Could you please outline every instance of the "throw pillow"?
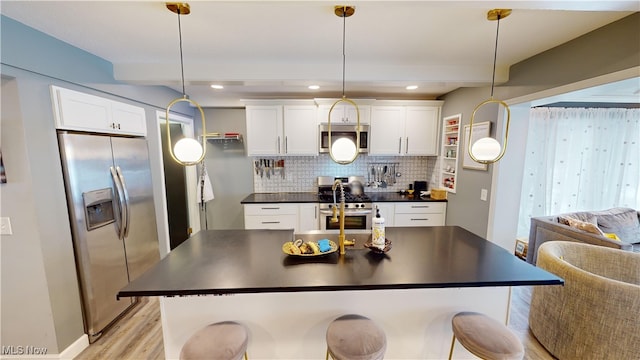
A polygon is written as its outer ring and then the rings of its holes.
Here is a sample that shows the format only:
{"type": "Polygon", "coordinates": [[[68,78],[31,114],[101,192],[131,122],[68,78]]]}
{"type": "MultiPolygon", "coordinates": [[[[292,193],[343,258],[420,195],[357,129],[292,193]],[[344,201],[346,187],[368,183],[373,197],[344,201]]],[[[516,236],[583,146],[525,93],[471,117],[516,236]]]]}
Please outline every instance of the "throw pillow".
{"type": "Polygon", "coordinates": [[[569,225],[570,226],[575,228],[581,230],[598,235],[604,236],[604,232],[596,225],[592,223],[578,220],[571,218],[567,218],[569,225]]]}
{"type": "Polygon", "coordinates": [[[597,225],[604,233],[614,233],[619,237],[621,241],[628,243],[640,243],[640,221],[636,210],[629,208],[614,208],[609,210],[594,212],[594,214],[597,218],[597,225]]]}
{"type": "Polygon", "coordinates": [[[597,217],[589,212],[578,212],[574,213],[559,215],[558,219],[560,223],[570,226],[570,220],[575,220],[583,222],[591,223],[592,224],[597,225],[597,217]]]}

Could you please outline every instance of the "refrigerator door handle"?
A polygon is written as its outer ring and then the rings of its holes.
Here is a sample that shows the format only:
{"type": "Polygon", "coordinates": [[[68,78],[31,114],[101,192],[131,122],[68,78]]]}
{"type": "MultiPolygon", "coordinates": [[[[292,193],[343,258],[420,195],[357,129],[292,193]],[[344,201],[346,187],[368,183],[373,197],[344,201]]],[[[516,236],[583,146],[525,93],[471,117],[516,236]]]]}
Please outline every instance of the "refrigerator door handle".
{"type": "Polygon", "coordinates": [[[130,216],[131,212],[130,209],[129,194],[127,188],[125,179],[119,166],[117,166],[116,169],[116,174],[117,172],[122,187],[124,198],[124,204],[126,208],[126,214],[124,217],[126,221],[124,229],[124,237],[128,237],[130,226],[130,216]]]}
{"type": "Polygon", "coordinates": [[[120,216],[120,225],[118,231],[118,236],[120,240],[123,240],[125,236],[125,230],[126,226],[125,221],[127,214],[127,210],[126,206],[124,202],[124,196],[120,179],[115,167],[111,166],[110,170],[116,189],[117,196],[120,216]]]}

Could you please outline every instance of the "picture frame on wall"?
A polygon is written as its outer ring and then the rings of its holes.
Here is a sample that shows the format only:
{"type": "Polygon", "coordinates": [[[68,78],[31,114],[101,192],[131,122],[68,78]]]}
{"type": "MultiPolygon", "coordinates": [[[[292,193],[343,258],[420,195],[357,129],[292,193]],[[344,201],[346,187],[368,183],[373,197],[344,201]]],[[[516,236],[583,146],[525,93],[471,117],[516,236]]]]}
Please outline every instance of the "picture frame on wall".
{"type": "Polygon", "coordinates": [[[462,144],[463,146],[461,150],[463,154],[463,162],[462,167],[465,169],[488,171],[488,165],[475,162],[470,156],[468,151],[469,143],[473,144],[477,140],[485,137],[489,137],[490,132],[490,128],[491,122],[487,121],[486,122],[474,123],[473,129],[473,133],[470,139],[470,124],[464,125],[464,135],[462,144]]]}

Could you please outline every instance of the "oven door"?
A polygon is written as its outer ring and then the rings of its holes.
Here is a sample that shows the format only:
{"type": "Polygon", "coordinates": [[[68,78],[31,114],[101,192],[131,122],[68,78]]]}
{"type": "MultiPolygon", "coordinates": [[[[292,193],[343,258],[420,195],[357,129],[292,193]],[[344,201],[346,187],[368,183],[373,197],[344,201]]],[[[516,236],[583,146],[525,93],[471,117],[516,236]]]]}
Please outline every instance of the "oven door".
{"type": "MultiPolygon", "coordinates": [[[[354,210],[345,210],[345,217],[344,230],[370,230],[372,225],[372,209],[354,210]]],[[[339,230],[339,222],[331,222],[332,214],[332,210],[330,209],[320,210],[320,230],[326,231],[327,230],[339,230]]]]}

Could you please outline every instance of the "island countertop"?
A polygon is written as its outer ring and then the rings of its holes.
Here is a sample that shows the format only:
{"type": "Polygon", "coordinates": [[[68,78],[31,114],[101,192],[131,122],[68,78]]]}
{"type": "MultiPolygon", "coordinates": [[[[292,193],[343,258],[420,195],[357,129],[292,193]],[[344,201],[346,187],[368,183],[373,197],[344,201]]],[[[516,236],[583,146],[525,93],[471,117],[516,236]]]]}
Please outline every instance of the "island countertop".
{"type": "Polygon", "coordinates": [[[225,294],[352,290],[365,290],[538,285],[556,285],[564,283],[561,278],[526,263],[500,247],[460,227],[454,226],[441,227],[387,228],[387,239],[392,241],[392,250],[382,255],[373,253],[358,243],[355,248],[347,248],[346,254],[341,256],[337,252],[315,257],[295,257],[284,254],[281,248],[283,243],[293,239],[293,230],[208,230],[200,231],[171,252],[154,267],[121,290],[117,297],[149,296],[220,295],[225,294]]]}

